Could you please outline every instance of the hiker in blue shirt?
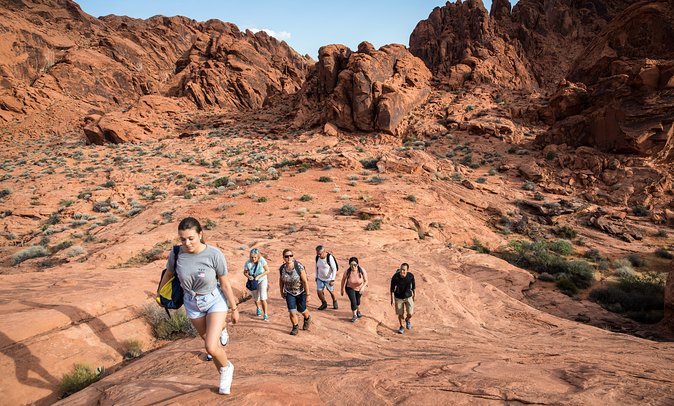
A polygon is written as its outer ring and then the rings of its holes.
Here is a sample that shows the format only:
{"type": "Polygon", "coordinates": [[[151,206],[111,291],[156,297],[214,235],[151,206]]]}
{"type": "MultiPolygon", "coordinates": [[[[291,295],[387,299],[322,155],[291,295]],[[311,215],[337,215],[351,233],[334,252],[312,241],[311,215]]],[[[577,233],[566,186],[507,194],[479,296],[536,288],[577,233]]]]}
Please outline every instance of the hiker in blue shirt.
{"type": "Polygon", "coordinates": [[[244,266],[244,275],[248,280],[246,287],[251,291],[252,297],[255,302],[256,308],[256,316],[263,316],[263,321],[268,321],[269,319],[267,312],[268,288],[268,279],[267,275],[269,271],[266,260],[261,255],[258,249],[255,248],[250,251],[250,258],[246,262],[244,266]],[[254,287],[256,289],[250,289],[254,287]]]}

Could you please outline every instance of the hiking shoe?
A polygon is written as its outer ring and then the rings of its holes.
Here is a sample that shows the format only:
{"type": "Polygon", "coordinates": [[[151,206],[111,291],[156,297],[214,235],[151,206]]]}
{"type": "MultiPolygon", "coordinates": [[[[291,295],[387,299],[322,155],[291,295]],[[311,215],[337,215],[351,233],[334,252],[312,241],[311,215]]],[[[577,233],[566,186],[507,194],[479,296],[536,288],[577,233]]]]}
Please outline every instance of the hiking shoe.
{"type": "Polygon", "coordinates": [[[227,366],[220,368],[220,378],[219,393],[229,395],[231,390],[231,386],[233,379],[233,374],[234,368],[232,363],[228,361],[227,366]]]}
{"type": "Polygon", "coordinates": [[[265,321],[269,321],[269,318],[267,314],[264,314],[263,319],[265,321]]]}
{"type": "Polygon", "coordinates": [[[318,308],[318,310],[325,310],[328,306],[327,302],[323,301],[321,305],[318,308]]]}
{"type": "Polygon", "coordinates": [[[357,317],[359,318],[363,317],[362,313],[358,310],[356,314],[357,317]]]}
{"type": "Polygon", "coordinates": [[[308,330],[310,326],[311,322],[311,316],[309,315],[308,317],[304,318],[303,326],[302,329],[304,330],[308,330]]]}
{"type": "Polygon", "coordinates": [[[408,330],[412,328],[411,322],[410,320],[406,320],[406,327],[408,330]]]}
{"type": "Polygon", "coordinates": [[[298,333],[298,325],[294,325],[291,331],[290,330],[290,335],[297,335],[298,333]]]}
{"type": "Polygon", "coordinates": [[[337,300],[334,300],[333,303],[333,309],[338,309],[338,304],[337,300]]]}
{"type": "Polygon", "coordinates": [[[229,338],[228,332],[226,328],[224,328],[221,333],[220,338],[220,342],[222,346],[226,346],[228,344],[229,338]]]}
{"type": "Polygon", "coordinates": [[[351,322],[356,322],[358,319],[359,318],[355,315],[354,315],[351,320],[351,322]]]}
{"type": "Polygon", "coordinates": [[[398,329],[398,333],[400,334],[403,334],[404,332],[404,328],[402,326],[398,329]]]}
{"type": "Polygon", "coordinates": [[[259,309],[261,308],[257,308],[256,311],[256,316],[261,316],[262,314],[261,310],[259,309]]]}
{"type": "Polygon", "coordinates": [[[206,361],[212,361],[213,359],[213,357],[209,354],[207,354],[206,359],[206,361]]]}

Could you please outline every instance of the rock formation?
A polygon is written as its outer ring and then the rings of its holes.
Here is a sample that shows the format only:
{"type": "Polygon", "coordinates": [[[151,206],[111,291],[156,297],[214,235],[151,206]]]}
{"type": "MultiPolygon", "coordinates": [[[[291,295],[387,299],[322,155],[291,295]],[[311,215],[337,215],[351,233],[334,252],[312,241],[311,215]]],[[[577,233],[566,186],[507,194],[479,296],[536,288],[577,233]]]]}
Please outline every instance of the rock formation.
{"type": "MultiPolygon", "coordinates": [[[[145,20],[114,16],[94,18],[83,12],[78,5],[69,0],[54,0],[38,1],[27,0],[15,2],[4,1],[0,14],[0,26],[3,42],[17,44],[3,52],[0,62],[0,122],[20,125],[30,114],[46,111],[56,120],[48,120],[52,131],[70,131],[86,115],[113,113],[109,120],[127,127],[122,121],[135,121],[139,117],[124,118],[124,113],[136,105],[141,96],[187,97],[199,109],[214,107],[238,109],[260,108],[273,94],[290,94],[299,89],[312,61],[299,55],[287,45],[263,33],[241,32],[234,25],[213,20],[202,23],[183,17],[155,17],[145,20]],[[53,124],[57,121],[63,121],[62,130],[53,124]]],[[[138,139],[138,135],[125,138],[138,139]]]]}
{"type": "MultiPolygon", "coordinates": [[[[479,82],[494,83],[507,88],[519,88],[531,90],[536,84],[527,63],[522,57],[522,51],[517,43],[511,43],[498,33],[499,29],[496,22],[491,19],[481,0],[467,0],[463,2],[448,3],[443,7],[436,7],[426,20],[419,22],[410,36],[410,52],[422,59],[435,75],[454,88],[461,86],[465,80],[471,79],[479,82]]],[[[499,8],[499,17],[503,14],[502,8],[499,8]]],[[[494,7],[501,7],[498,2],[494,7]]]]}
{"type": "Polygon", "coordinates": [[[671,2],[663,1],[641,1],[626,9],[611,22],[577,59],[569,75],[569,79],[578,83],[564,82],[542,114],[554,123],[550,132],[540,137],[539,141],[545,144],[550,143],[593,146],[602,151],[635,154],[652,157],[661,162],[671,162],[674,158],[674,44],[674,8],[671,2]]]}
{"type": "Polygon", "coordinates": [[[330,45],[322,47],[319,51],[319,60],[304,87],[299,102],[300,107],[295,122],[301,125],[315,125],[327,122],[331,122],[341,128],[353,131],[380,131],[395,134],[403,118],[415,107],[425,100],[430,93],[430,84],[431,74],[422,61],[410,54],[404,46],[395,44],[387,45],[377,50],[370,43],[362,42],[355,53],[341,45],[330,45]]]}

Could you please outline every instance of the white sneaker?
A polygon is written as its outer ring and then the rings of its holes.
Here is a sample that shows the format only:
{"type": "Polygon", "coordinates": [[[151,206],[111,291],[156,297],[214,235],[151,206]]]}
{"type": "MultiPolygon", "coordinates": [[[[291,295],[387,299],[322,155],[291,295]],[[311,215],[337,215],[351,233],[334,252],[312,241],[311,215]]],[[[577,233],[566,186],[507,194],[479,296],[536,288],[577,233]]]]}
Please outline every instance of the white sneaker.
{"type": "Polygon", "coordinates": [[[219,393],[222,394],[229,395],[231,390],[231,386],[233,378],[234,367],[232,363],[228,361],[227,367],[220,367],[220,374],[221,374],[220,378],[219,393]]]}
{"type": "Polygon", "coordinates": [[[229,339],[229,335],[227,330],[226,327],[222,330],[220,337],[220,341],[222,346],[226,346],[228,343],[229,339]]]}

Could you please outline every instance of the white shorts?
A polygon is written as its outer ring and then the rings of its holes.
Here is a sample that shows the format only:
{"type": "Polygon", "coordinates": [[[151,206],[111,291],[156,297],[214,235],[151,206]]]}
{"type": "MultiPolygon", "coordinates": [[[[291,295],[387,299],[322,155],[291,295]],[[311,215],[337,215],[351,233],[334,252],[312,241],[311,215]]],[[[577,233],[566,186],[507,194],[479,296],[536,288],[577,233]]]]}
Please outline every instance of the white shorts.
{"type": "Polygon", "coordinates": [[[251,291],[252,297],[254,301],[268,300],[268,278],[263,278],[263,279],[259,281],[257,290],[251,291]]]}

